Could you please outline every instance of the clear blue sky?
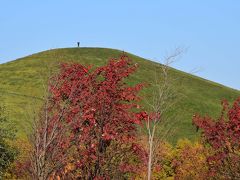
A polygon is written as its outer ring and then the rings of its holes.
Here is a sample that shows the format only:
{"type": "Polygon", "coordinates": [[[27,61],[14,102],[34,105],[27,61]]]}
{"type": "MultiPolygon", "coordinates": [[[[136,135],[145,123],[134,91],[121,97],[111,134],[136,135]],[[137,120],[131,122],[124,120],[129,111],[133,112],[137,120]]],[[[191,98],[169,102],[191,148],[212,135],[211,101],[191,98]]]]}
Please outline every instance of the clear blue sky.
{"type": "Polygon", "coordinates": [[[197,1],[189,0],[87,0],[41,0],[37,1],[31,0],[0,0],[0,63],[2,63],[37,52],[53,48],[68,47],[75,46],[76,42],[80,41],[82,46],[106,47],[122,49],[143,57],[155,60],[161,62],[162,57],[167,53],[172,51],[175,47],[184,47],[189,49],[183,55],[180,61],[176,62],[173,66],[183,71],[190,72],[196,68],[201,70],[195,74],[208,79],[240,90],[240,0],[201,0],[197,1]]]}

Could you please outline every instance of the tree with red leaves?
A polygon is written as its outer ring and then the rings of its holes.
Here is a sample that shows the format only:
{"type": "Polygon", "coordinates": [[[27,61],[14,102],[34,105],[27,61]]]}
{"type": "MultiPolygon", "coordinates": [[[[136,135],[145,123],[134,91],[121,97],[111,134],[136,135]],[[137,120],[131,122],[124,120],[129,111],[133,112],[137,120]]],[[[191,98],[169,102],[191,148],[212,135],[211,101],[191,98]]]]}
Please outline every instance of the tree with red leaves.
{"type": "Polygon", "coordinates": [[[212,155],[208,157],[208,162],[210,170],[210,174],[218,178],[229,179],[240,179],[240,163],[239,165],[240,159],[240,97],[234,103],[231,108],[227,102],[228,101],[223,101],[223,109],[221,115],[219,119],[215,120],[209,117],[201,117],[198,115],[193,118],[193,122],[196,126],[196,127],[201,129],[203,137],[206,143],[210,145],[213,151],[212,155]]]}
{"type": "Polygon", "coordinates": [[[35,135],[35,139],[44,151],[44,157],[49,157],[51,162],[47,164],[54,165],[55,175],[61,176],[61,170],[63,170],[63,166],[70,163],[74,164],[75,169],[71,171],[75,178],[90,179],[120,179],[137,173],[146,160],[146,152],[135,142],[137,133],[136,126],[140,123],[141,119],[138,115],[139,107],[137,103],[140,99],[138,93],[144,85],[140,84],[131,87],[124,82],[127,77],[135,71],[137,67],[128,57],[124,55],[117,59],[110,60],[107,65],[93,69],[89,67],[78,64],[62,64],[59,73],[51,78],[49,89],[50,95],[41,116],[44,121],[39,124],[35,135]],[[67,159],[65,155],[70,154],[71,158],[67,159]],[[47,119],[42,115],[48,115],[47,119]],[[55,167],[56,163],[60,166],[55,167]]]}

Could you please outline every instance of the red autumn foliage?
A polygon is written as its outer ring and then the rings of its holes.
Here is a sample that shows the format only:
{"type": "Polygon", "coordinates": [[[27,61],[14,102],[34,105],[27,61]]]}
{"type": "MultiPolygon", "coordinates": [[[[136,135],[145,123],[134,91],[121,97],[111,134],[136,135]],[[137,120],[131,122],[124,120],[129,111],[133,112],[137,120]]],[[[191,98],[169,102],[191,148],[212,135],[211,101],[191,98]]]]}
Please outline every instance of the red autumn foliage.
{"type": "Polygon", "coordinates": [[[240,164],[239,166],[240,158],[240,97],[234,102],[232,107],[230,107],[227,101],[223,101],[222,106],[223,104],[223,109],[221,115],[219,119],[215,120],[209,117],[201,117],[198,115],[193,118],[193,122],[196,126],[202,130],[202,134],[205,141],[207,143],[212,147],[214,153],[208,157],[208,162],[210,170],[210,174],[214,176],[219,176],[219,178],[230,179],[240,179],[240,164]]]}
{"type": "MultiPolygon", "coordinates": [[[[78,178],[95,179],[103,177],[108,178],[120,178],[115,176],[134,173],[138,172],[146,159],[146,153],[139,145],[134,143],[136,139],[136,125],[140,124],[141,118],[137,116],[137,110],[139,106],[137,103],[140,99],[137,93],[142,89],[143,85],[139,84],[131,87],[122,81],[135,71],[137,67],[127,56],[122,56],[118,59],[113,59],[105,66],[99,67],[94,70],[89,67],[77,64],[62,64],[59,74],[53,77],[51,82],[57,82],[50,85],[50,92],[52,95],[52,101],[58,105],[48,110],[55,112],[57,116],[63,116],[65,123],[69,124],[69,133],[68,137],[71,137],[71,144],[75,147],[75,151],[72,155],[77,168],[82,176],[78,178]],[[61,113],[63,108],[65,113],[61,113]]],[[[65,148],[65,142],[61,145],[65,148]]],[[[66,148],[70,145],[66,143],[66,148]]]]}

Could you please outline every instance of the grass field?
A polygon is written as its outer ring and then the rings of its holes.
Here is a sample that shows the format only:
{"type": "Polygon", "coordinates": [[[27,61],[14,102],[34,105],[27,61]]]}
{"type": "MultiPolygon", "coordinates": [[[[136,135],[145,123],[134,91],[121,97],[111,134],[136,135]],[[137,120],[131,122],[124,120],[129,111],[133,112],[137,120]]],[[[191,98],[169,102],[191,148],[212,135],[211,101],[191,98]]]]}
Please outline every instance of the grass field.
{"type": "MultiPolygon", "coordinates": [[[[115,58],[120,56],[122,52],[118,50],[102,48],[66,48],[64,49],[57,49],[45,51],[12,61],[4,64],[0,64],[0,95],[8,110],[9,118],[15,123],[19,131],[19,136],[23,138],[29,130],[28,125],[31,121],[33,110],[38,108],[42,101],[43,91],[45,85],[46,87],[47,78],[52,72],[56,71],[59,62],[77,62],[83,64],[88,64],[95,67],[105,64],[109,58],[115,58]]],[[[220,101],[224,98],[233,101],[236,97],[240,96],[240,92],[213,82],[200,78],[171,68],[170,74],[172,79],[174,79],[173,84],[174,89],[181,98],[169,112],[176,115],[172,125],[174,130],[174,131],[168,139],[174,143],[179,138],[187,137],[185,138],[193,139],[198,136],[195,131],[195,129],[192,125],[192,116],[197,112],[203,115],[208,114],[217,117],[221,109],[220,101]]],[[[133,61],[139,64],[139,69],[128,81],[128,83],[132,84],[144,82],[148,83],[153,81],[157,63],[141,58],[131,54],[128,54],[133,61]]],[[[152,91],[151,87],[147,87],[140,93],[143,97],[143,105],[147,106],[144,100],[151,96],[152,91]]]]}

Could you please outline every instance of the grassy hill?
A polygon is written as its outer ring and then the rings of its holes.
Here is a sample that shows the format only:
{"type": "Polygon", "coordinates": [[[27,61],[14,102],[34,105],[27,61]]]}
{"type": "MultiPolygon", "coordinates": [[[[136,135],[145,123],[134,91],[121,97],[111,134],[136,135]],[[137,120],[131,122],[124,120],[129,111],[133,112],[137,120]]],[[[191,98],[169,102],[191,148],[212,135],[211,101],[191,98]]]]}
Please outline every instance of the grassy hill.
{"type": "MultiPolygon", "coordinates": [[[[31,119],[33,111],[38,108],[38,105],[42,102],[41,98],[43,94],[44,85],[46,85],[47,78],[51,72],[56,70],[59,62],[77,62],[83,64],[89,64],[95,66],[99,66],[105,64],[109,58],[119,57],[121,55],[121,51],[112,49],[98,48],[67,48],[63,49],[57,49],[45,51],[12,61],[4,64],[0,64],[0,95],[4,102],[8,110],[10,119],[15,122],[19,130],[19,135],[24,136],[28,130],[28,123],[31,119]]],[[[179,71],[175,69],[171,69],[170,74],[175,81],[173,81],[173,86],[175,90],[181,97],[180,101],[172,108],[171,113],[177,115],[173,124],[174,131],[168,139],[172,141],[176,141],[176,139],[186,137],[190,139],[193,139],[197,137],[194,127],[192,127],[192,116],[197,112],[201,114],[210,114],[214,116],[217,116],[221,109],[220,103],[223,98],[233,101],[236,97],[240,96],[240,92],[213,82],[179,71]]],[[[139,70],[129,79],[129,83],[150,82],[154,80],[155,68],[157,63],[141,58],[131,54],[128,54],[133,61],[139,63],[139,70]]],[[[142,93],[142,95],[151,95],[151,87],[147,87],[142,93]]]]}

